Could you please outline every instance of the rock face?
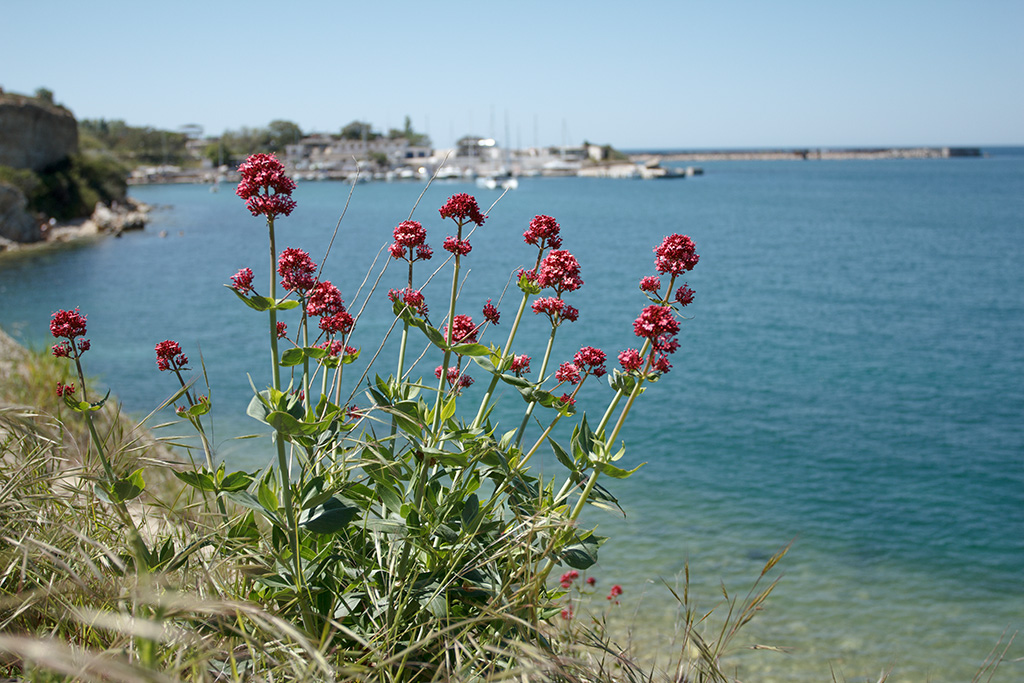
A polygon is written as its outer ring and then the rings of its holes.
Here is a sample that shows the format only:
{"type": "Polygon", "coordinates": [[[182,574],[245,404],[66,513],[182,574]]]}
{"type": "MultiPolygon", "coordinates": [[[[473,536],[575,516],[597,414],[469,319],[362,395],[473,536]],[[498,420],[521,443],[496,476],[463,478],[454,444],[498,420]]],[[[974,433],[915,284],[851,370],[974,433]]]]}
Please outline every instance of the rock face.
{"type": "MultiPolygon", "coordinates": [[[[0,182],[0,242],[5,239],[13,242],[22,243],[38,241],[42,238],[37,222],[27,210],[27,200],[24,195],[19,189],[0,182]]],[[[4,248],[0,243],[0,251],[4,248]]]]}
{"type": "Polygon", "coordinates": [[[0,94],[0,165],[36,171],[41,171],[77,152],[78,146],[78,132],[77,123],[72,113],[60,107],[47,106],[27,97],[0,94]]]}

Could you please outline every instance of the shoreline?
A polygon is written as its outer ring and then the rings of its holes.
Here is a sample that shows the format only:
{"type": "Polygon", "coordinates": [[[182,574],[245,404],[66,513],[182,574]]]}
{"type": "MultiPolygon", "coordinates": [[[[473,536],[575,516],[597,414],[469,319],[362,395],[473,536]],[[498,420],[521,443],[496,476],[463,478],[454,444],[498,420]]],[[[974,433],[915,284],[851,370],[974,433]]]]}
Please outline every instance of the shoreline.
{"type": "Polygon", "coordinates": [[[41,226],[42,239],[32,242],[16,242],[12,240],[0,239],[0,258],[7,254],[29,253],[48,248],[98,239],[109,236],[118,237],[125,231],[143,230],[150,220],[149,215],[153,207],[131,197],[127,197],[109,207],[102,203],[97,204],[91,216],[58,222],[53,219],[41,226]]]}

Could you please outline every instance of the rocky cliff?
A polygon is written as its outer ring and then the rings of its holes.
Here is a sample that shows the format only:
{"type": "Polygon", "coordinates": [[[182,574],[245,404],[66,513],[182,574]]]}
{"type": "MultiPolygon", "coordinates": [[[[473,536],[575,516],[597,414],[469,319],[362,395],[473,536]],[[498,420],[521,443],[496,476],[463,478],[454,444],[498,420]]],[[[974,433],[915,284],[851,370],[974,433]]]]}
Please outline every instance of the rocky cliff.
{"type": "Polygon", "coordinates": [[[47,105],[33,98],[6,94],[0,96],[0,165],[35,171],[41,171],[68,158],[78,150],[78,129],[76,120],[71,112],[61,107],[47,105]]]}

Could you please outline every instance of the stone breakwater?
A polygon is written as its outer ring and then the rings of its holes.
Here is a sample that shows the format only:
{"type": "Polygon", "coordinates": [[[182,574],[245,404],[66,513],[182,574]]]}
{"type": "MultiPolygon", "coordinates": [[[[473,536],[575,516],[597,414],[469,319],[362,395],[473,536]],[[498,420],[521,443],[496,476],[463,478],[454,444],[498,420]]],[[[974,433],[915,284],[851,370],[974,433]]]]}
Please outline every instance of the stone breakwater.
{"type": "Polygon", "coordinates": [[[779,150],[725,150],[642,152],[629,155],[632,162],[643,163],[651,160],[670,161],[734,161],[841,160],[922,159],[929,159],[983,156],[980,148],[931,147],[910,147],[904,148],[850,149],[801,149],[779,150]]]}

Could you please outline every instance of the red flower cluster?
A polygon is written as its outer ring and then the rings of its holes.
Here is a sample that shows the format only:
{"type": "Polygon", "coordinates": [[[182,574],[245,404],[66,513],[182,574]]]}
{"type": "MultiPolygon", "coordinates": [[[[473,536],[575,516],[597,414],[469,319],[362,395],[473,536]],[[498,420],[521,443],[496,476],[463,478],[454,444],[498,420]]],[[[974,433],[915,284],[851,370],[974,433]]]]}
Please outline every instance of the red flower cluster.
{"type": "Polygon", "coordinates": [[[477,340],[477,330],[470,316],[462,314],[453,317],[451,329],[452,339],[448,339],[448,330],[445,331],[446,341],[453,344],[462,344],[475,343],[477,340]]]}
{"type": "Polygon", "coordinates": [[[309,293],[306,308],[307,314],[311,316],[331,316],[345,309],[340,290],[329,281],[321,281],[315,285],[309,293]]]}
{"type": "Polygon", "coordinates": [[[646,307],[634,322],[634,331],[636,336],[654,340],[663,335],[674,335],[679,332],[680,326],[669,307],[653,304],[646,307]]]}
{"type": "Polygon", "coordinates": [[[471,245],[468,239],[459,239],[454,236],[447,236],[443,244],[443,248],[447,251],[460,256],[467,255],[472,249],[471,245]]]}
{"type": "Polygon", "coordinates": [[[574,569],[563,574],[560,579],[560,584],[563,589],[569,589],[572,585],[575,579],[579,578],[579,572],[574,569]]]}
{"type": "Polygon", "coordinates": [[[541,263],[537,279],[538,284],[542,287],[550,287],[560,293],[564,291],[575,291],[583,285],[583,280],[579,277],[580,267],[578,262],[574,256],[566,250],[553,250],[545,257],[541,263]]]}
{"type": "Polygon", "coordinates": [[[252,282],[253,284],[253,271],[248,267],[239,270],[232,278],[232,287],[241,294],[247,294],[253,291],[252,282]]]}
{"type": "Polygon", "coordinates": [[[317,266],[308,253],[301,249],[295,248],[287,248],[281,254],[278,261],[278,273],[281,277],[281,283],[284,288],[290,291],[304,292],[313,288],[316,283],[315,274],[317,270],[317,266]]]}
{"type": "Polygon", "coordinates": [[[341,341],[331,340],[314,345],[314,348],[319,348],[328,350],[328,355],[331,357],[336,357],[344,355],[348,356],[356,353],[359,350],[353,347],[344,345],[341,341]]]}
{"type": "Polygon", "coordinates": [[[592,374],[599,378],[606,373],[605,365],[606,359],[606,354],[598,348],[586,346],[581,348],[574,356],[574,364],[579,368],[588,374],[592,374]]]}
{"type": "Polygon", "coordinates": [[[657,292],[661,286],[660,279],[656,276],[646,276],[641,278],[639,286],[642,291],[649,292],[657,292]]]}
{"type": "Polygon", "coordinates": [[[699,256],[695,252],[695,245],[687,235],[673,234],[665,237],[661,245],[653,249],[656,255],[655,266],[658,272],[678,275],[682,272],[692,270],[699,260],[699,256]]]}
{"type": "Polygon", "coordinates": [[[254,216],[264,215],[270,219],[282,214],[289,215],[297,204],[290,196],[296,186],[294,181],[286,176],[283,165],[271,154],[254,154],[238,167],[241,179],[236,191],[237,195],[246,201],[246,206],[254,216]]]}
{"type": "Polygon", "coordinates": [[[642,359],[637,349],[630,348],[619,353],[618,358],[619,361],[624,370],[628,372],[636,371],[640,369],[642,365],[642,359]]]}
{"type": "Polygon", "coordinates": [[[675,294],[675,300],[679,305],[684,307],[693,302],[695,292],[684,283],[684,285],[678,288],[675,294]]]}
{"type": "Polygon", "coordinates": [[[66,385],[59,381],[56,386],[56,396],[61,397],[65,397],[74,395],[75,390],[75,384],[71,383],[66,385]]]}
{"type": "Polygon", "coordinates": [[[559,249],[562,241],[559,235],[560,227],[553,217],[542,215],[537,215],[532,219],[526,232],[524,232],[524,239],[526,243],[539,246],[542,249],[546,247],[554,249],[559,249]]]}
{"type": "Polygon", "coordinates": [[[522,376],[522,374],[530,372],[530,365],[531,357],[524,355],[513,356],[510,368],[517,376],[522,376]]]}
{"type": "Polygon", "coordinates": [[[580,380],[580,372],[578,367],[572,362],[566,362],[561,364],[555,374],[555,378],[559,383],[567,382],[571,385],[576,385],[580,380]]]}
{"type": "MultiPolygon", "coordinates": [[[[461,388],[469,387],[474,382],[473,378],[465,374],[461,374],[459,367],[448,367],[446,374],[446,378],[449,385],[461,388]]],[[[440,379],[444,370],[442,366],[438,366],[435,370],[435,377],[440,379]]]]}
{"type": "Polygon", "coordinates": [[[187,356],[184,355],[180,346],[177,342],[170,340],[166,340],[155,345],[157,367],[161,371],[185,369],[189,362],[187,356]]]}
{"type": "Polygon", "coordinates": [[[393,233],[395,242],[389,247],[389,251],[393,258],[400,259],[407,258],[405,249],[409,249],[409,260],[426,260],[431,258],[433,252],[425,243],[426,231],[419,222],[410,220],[401,223],[395,227],[393,233]],[[411,256],[414,248],[416,256],[411,256]]]}
{"type": "Polygon", "coordinates": [[[350,333],[354,324],[354,317],[343,308],[332,315],[321,317],[319,324],[319,328],[323,331],[329,334],[339,334],[346,335],[350,333]]]}
{"type": "Polygon", "coordinates": [[[407,287],[403,290],[390,289],[388,295],[390,300],[393,302],[401,301],[419,315],[426,315],[428,312],[428,308],[425,302],[425,298],[421,291],[407,287]]]}
{"type": "Polygon", "coordinates": [[[616,598],[622,594],[623,590],[621,586],[616,584],[611,587],[607,600],[614,601],[614,604],[619,604],[619,602],[616,598]]]}
{"type": "Polygon", "coordinates": [[[491,302],[489,298],[482,311],[483,317],[489,322],[495,325],[499,325],[500,313],[491,302]]]}
{"type": "Polygon", "coordinates": [[[279,339],[287,337],[287,324],[283,322],[277,322],[276,325],[277,332],[277,336],[279,339]]]}
{"type": "Polygon", "coordinates": [[[570,394],[564,393],[560,398],[559,396],[559,401],[564,405],[575,405],[576,401],[570,394]]]}
{"type": "Polygon", "coordinates": [[[60,310],[52,314],[50,326],[50,330],[53,336],[57,338],[64,338],[72,342],[74,338],[86,335],[86,316],[79,313],[79,309],[77,307],[74,311],[60,310]]]}
{"type": "Polygon", "coordinates": [[[555,297],[543,297],[534,301],[531,307],[535,313],[548,315],[553,325],[558,325],[562,321],[576,322],[579,312],[573,307],[565,304],[562,299],[555,297]]]}
{"type": "Polygon", "coordinates": [[[470,195],[465,193],[460,193],[450,197],[445,204],[439,211],[442,218],[451,218],[461,225],[467,222],[472,222],[479,226],[484,223],[486,216],[481,214],[476,199],[470,195]]]}

